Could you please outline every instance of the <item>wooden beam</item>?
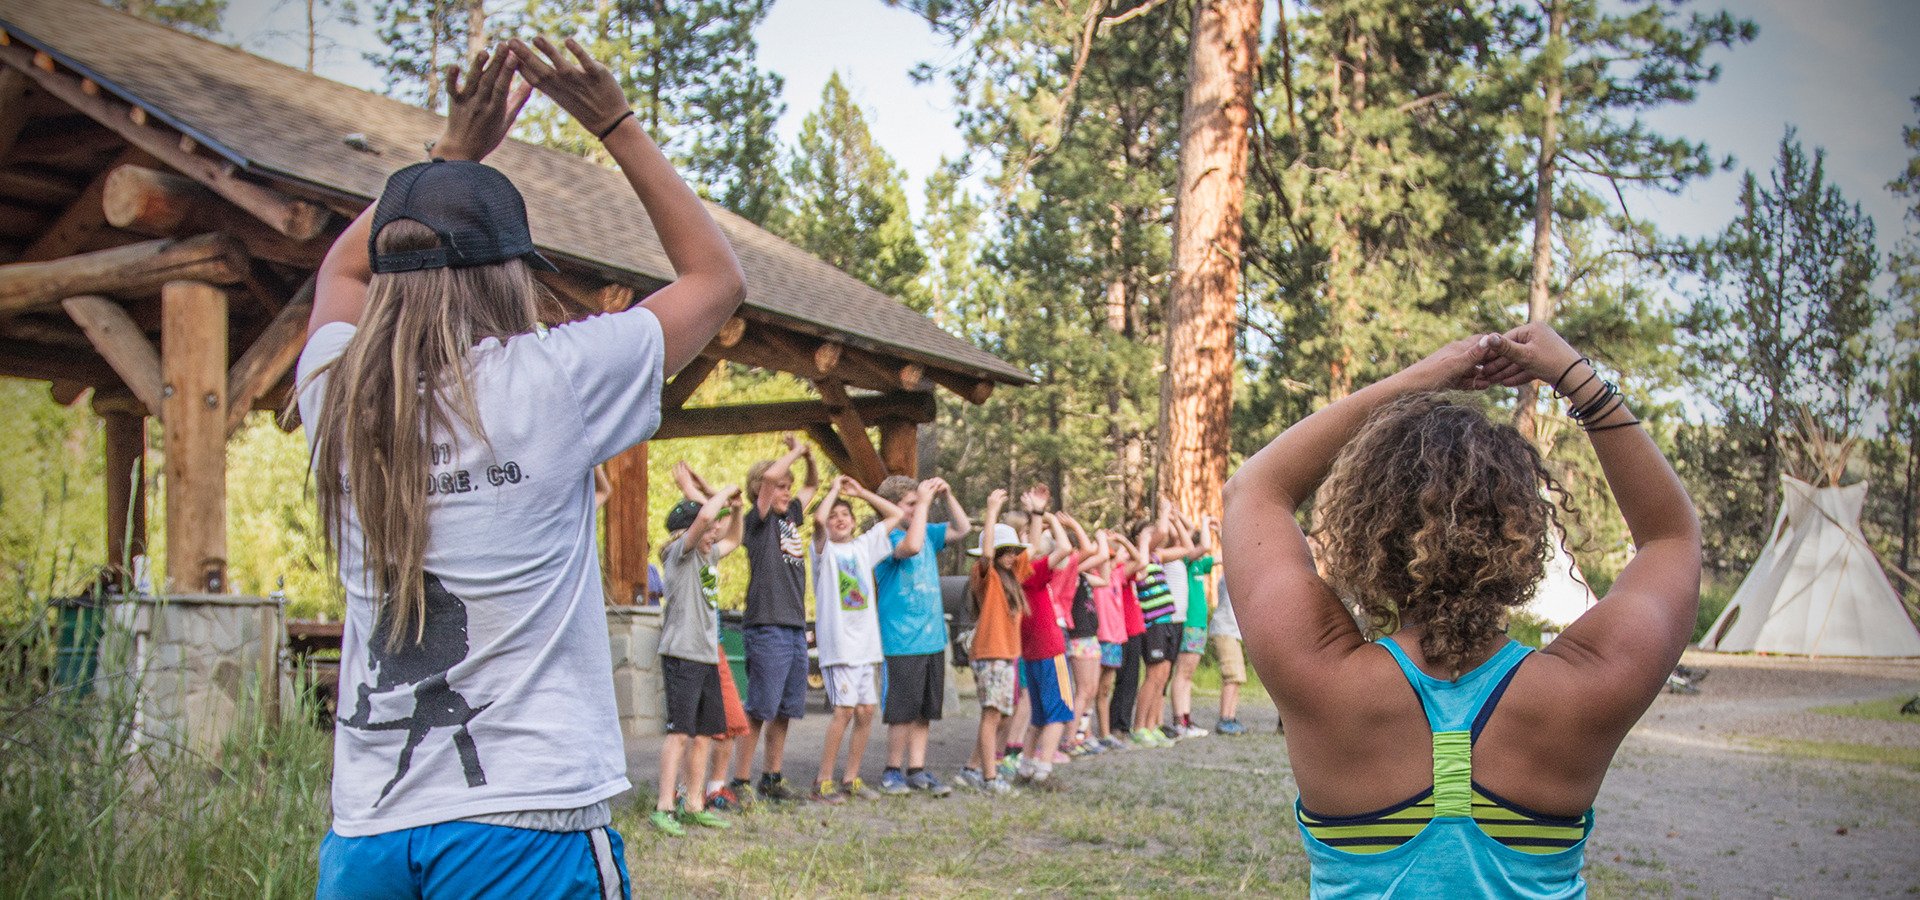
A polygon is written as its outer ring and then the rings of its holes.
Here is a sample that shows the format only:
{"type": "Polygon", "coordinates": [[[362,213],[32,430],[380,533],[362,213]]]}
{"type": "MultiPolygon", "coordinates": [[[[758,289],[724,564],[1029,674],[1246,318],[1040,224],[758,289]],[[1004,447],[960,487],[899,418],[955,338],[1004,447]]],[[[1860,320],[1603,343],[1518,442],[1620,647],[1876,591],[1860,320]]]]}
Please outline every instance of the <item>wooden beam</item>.
{"type": "Polygon", "coordinates": [[[55,382],[71,382],[97,386],[120,386],[119,377],[107,363],[92,352],[50,348],[32,342],[0,338],[0,376],[55,382]]]}
{"type": "Polygon", "coordinates": [[[57,303],[66,297],[92,293],[114,294],[148,292],[171,280],[194,280],[226,285],[240,280],[247,274],[247,257],[238,243],[223,235],[210,234],[184,239],[161,239],[44,262],[16,263],[0,266],[0,315],[7,315],[57,303]]]}
{"type": "Polygon", "coordinates": [[[225,424],[226,420],[227,298],[222,290],[201,282],[173,281],[163,287],[162,359],[165,382],[161,404],[165,454],[167,554],[167,592],[226,593],[226,564],[225,424]]]}
{"type": "Polygon", "coordinates": [[[605,466],[611,492],[605,508],[608,602],[614,605],[633,605],[647,582],[647,560],[649,553],[648,524],[648,445],[643,442],[610,459],[605,466]]]}
{"type": "Polygon", "coordinates": [[[134,398],[97,393],[92,406],[103,422],[105,467],[106,559],[109,570],[119,572],[122,590],[130,588],[131,560],[147,552],[145,488],[145,411],[134,398]]]}
{"type": "MultiPolygon", "coordinates": [[[[56,176],[39,172],[22,170],[0,170],[0,195],[37,206],[68,206],[84,189],[56,176]]],[[[13,70],[0,67],[0,78],[9,73],[16,74],[13,70]]]]}
{"type": "Polygon", "coordinates": [[[0,71],[0,164],[4,164],[22,129],[30,117],[30,110],[26,101],[31,82],[25,74],[10,68],[0,71]]]}
{"type": "Polygon", "coordinates": [[[890,418],[878,422],[881,437],[880,454],[889,475],[906,475],[918,478],[918,424],[904,419],[890,418]]]}
{"type": "Polygon", "coordinates": [[[163,381],[161,358],[145,335],[121,306],[110,299],[93,295],[82,295],[65,299],[62,304],[72,319],[82,327],[91,342],[149,414],[157,414],[162,407],[163,381]]]}
{"type": "Polygon", "coordinates": [[[663,411],[681,409],[687,401],[718,365],[718,360],[710,357],[697,357],[680,371],[674,379],[662,392],[661,407],[663,411]]]}
{"type": "Polygon", "coordinates": [[[805,426],[804,431],[839,472],[851,475],[857,467],[841,438],[830,423],[813,423],[805,426]]]}
{"type": "MultiPolygon", "coordinates": [[[[50,260],[71,255],[82,249],[89,240],[107,221],[101,205],[109,173],[103,172],[92,180],[79,196],[39,238],[22,251],[16,262],[34,262],[50,260]]],[[[121,155],[117,162],[126,162],[132,158],[145,159],[147,155],[131,149],[121,155]]]]}
{"type": "Polygon", "coordinates": [[[25,315],[7,319],[0,319],[0,336],[45,345],[50,349],[59,348],[92,352],[94,347],[87,335],[63,315],[58,322],[36,315],[25,315]]]}
{"type": "Polygon", "coordinates": [[[974,405],[984,404],[994,391],[996,385],[992,381],[980,379],[954,372],[936,369],[925,372],[926,376],[936,384],[947,389],[974,405]]]}
{"type": "Polygon", "coordinates": [[[730,318],[719,330],[710,346],[716,346],[723,349],[730,348],[739,344],[746,334],[748,322],[744,319],[736,316],[730,318]]]}
{"type": "Polygon", "coordinates": [[[10,203],[0,202],[0,237],[18,239],[38,236],[47,228],[48,216],[40,210],[10,203]]]}
{"type": "Polygon", "coordinates": [[[869,489],[876,489],[887,474],[887,469],[866,431],[865,421],[852,404],[843,384],[830,378],[813,381],[853,465],[849,473],[869,489]]]}
{"type": "Polygon", "coordinates": [[[34,68],[29,50],[16,46],[0,46],[0,61],[27,75],[42,89],[79,110],[170,167],[207,186],[285,236],[302,242],[323,234],[333,214],[326,207],[292,198],[266,186],[242,179],[230,163],[197,155],[183,138],[154,126],[138,122],[128,113],[132,107],[104,96],[88,96],[74,76],[34,68]]]}
{"type": "MultiPolygon", "coordinates": [[[[825,404],[818,401],[792,401],[774,403],[729,405],[663,410],[661,425],[653,437],[655,441],[684,438],[725,436],[802,430],[811,425],[829,425],[833,421],[825,404]]],[[[932,422],[935,417],[935,401],[929,393],[897,393],[852,398],[852,405],[862,418],[875,420],[898,419],[919,423],[932,422]]]]}
{"type": "Polygon", "coordinates": [[[316,276],[309,278],[291,302],[284,306],[261,334],[232,366],[227,375],[227,400],[226,437],[230,438],[240,429],[255,400],[280,380],[297,359],[305,343],[308,320],[312,311],[316,276]]]}
{"type": "Polygon", "coordinates": [[[83,169],[90,172],[98,167],[99,158],[125,145],[120,136],[84,115],[70,115],[47,119],[36,120],[32,131],[27,131],[14,142],[7,161],[12,164],[28,163],[68,170],[83,169]]]}
{"type": "Polygon", "coordinates": [[[193,180],[137,165],[120,165],[106,175],[100,203],[106,224],[142,235],[168,237],[218,231],[238,239],[253,257],[304,269],[317,268],[336,234],[327,233],[306,241],[290,239],[265,225],[252,215],[193,180]]]}

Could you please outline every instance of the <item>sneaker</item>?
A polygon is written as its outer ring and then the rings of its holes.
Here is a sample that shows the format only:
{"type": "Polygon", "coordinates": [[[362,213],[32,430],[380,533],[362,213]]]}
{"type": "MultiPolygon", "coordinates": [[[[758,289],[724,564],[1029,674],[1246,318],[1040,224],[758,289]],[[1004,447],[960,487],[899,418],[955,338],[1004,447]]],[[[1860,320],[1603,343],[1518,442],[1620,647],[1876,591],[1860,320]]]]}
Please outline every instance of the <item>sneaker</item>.
{"type": "Polygon", "coordinates": [[[910,789],[907,778],[899,768],[888,768],[883,771],[880,782],[879,791],[884,794],[891,795],[900,795],[908,793],[910,789]]]}
{"type": "Polygon", "coordinates": [[[664,810],[656,810],[648,816],[648,823],[658,831],[671,837],[681,837],[685,835],[685,830],[676,819],[675,815],[672,811],[664,810]]]}
{"type": "Polygon", "coordinates": [[[1001,779],[1011,779],[1017,774],[1020,760],[1019,755],[1011,755],[1002,758],[997,771],[1001,779]]]}
{"type": "Polygon", "coordinates": [[[1116,752],[1123,752],[1130,749],[1130,745],[1118,735],[1109,735],[1099,740],[1108,750],[1116,752]]]}
{"type": "Polygon", "coordinates": [[[752,783],[746,779],[731,779],[724,790],[731,792],[733,798],[743,810],[747,807],[753,805],[759,798],[752,783]]]}
{"type": "Polygon", "coordinates": [[[972,790],[987,791],[988,785],[979,770],[963,767],[956,778],[956,782],[961,786],[972,790]]]}
{"type": "Polygon", "coordinates": [[[840,805],[845,803],[847,798],[842,795],[836,782],[830,779],[815,782],[809,799],[815,802],[831,805],[840,805]]]}
{"type": "Polygon", "coordinates": [[[704,805],[706,809],[721,813],[735,813],[741,811],[742,806],[736,794],[728,787],[723,787],[706,795],[704,805]]]}
{"type": "Polygon", "coordinates": [[[1016,779],[1022,781],[1030,780],[1036,770],[1036,765],[1032,760],[1022,757],[1016,767],[1016,779]]]}
{"type": "Polygon", "coordinates": [[[1006,778],[996,778],[984,781],[982,790],[990,795],[999,796],[1018,796],[1018,791],[1014,789],[1006,778]]]}
{"type": "Polygon", "coordinates": [[[1209,736],[1210,732],[1206,729],[1189,724],[1184,725],[1179,728],[1183,738],[1197,738],[1209,736]]]}
{"type": "Polygon", "coordinates": [[[1246,729],[1235,719],[1220,719],[1216,724],[1214,731],[1222,736],[1237,736],[1245,733],[1246,729]]]}
{"type": "Polygon", "coordinates": [[[699,811],[687,811],[683,810],[678,813],[678,819],[680,823],[722,830],[730,829],[733,825],[710,810],[703,809],[699,811]]]}
{"type": "Polygon", "coordinates": [[[785,781],[782,775],[772,773],[763,773],[759,783],[754,790],[759,797],[766,800],[784,802],[793,802],[802,799],[800,794],[794,791],[785,781]]]}
{"type": "Polygon", "coordinates": [[[845,794],[851,799],[871,800],[880,798],[881,793],[866,785],[863,779],[856,776],[846,781],[843,786],[845,794]]]}
{"type": "Polygon", "coordinates": [[[1171,746],[1171,745],[1184,737],[1179,731],[1172,727],[1164,725],[1155,730],[1169,742],[1165,746],[1171,746]]]}
{"type": "Polygon", "coordinates": [[[911,789],[924,792],[936,797],[944,797],[951,793],[952,789],[938,780],[931,772],[923,770],[908,777],[907,784],[911,789]]]}
{"type": "Polygon", "coordinates": [[[1106,745],[1097,739],[1089,738],[1079,744],[1083,755],[1095,756],[1107,753],[1109,749],[1106,745]]]}
{"type": "Polygon", "coordinates": [[[1170,746],[1172,742],[1168,740],[1159,733],[1157,729],[1135,730],[1130,736],[1136,746],[1146,748],[1159,748],[1170,746]]]}

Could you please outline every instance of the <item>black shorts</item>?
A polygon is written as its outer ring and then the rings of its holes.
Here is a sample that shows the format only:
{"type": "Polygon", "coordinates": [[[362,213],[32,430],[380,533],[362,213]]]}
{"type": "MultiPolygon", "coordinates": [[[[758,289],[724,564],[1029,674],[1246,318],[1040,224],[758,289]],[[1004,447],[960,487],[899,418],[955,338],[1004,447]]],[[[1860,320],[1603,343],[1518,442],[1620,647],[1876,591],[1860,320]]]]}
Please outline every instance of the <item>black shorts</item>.
{"type": "Polygon", "coordinates": [[[942,717],[944,694],[945,652],[940,651],[927,654],[885,657],[886,677],[883,723],[888,725],[938,720],[942,717]]]}
{"type": "Polygon", "coordinates": [[[660,659],[666,702],[666,733],[693,736],[722,737],[727,729],[718,665],[662,655],[660,659]]]}
{"type": "Polygon", "coordinates": [[[1142,663],[1149,665],[1172,661],[1179,652],[1184,625],[1182,622],[1170,620],[1147,625],[1143,638],[1142,653],[1142,663]]]}

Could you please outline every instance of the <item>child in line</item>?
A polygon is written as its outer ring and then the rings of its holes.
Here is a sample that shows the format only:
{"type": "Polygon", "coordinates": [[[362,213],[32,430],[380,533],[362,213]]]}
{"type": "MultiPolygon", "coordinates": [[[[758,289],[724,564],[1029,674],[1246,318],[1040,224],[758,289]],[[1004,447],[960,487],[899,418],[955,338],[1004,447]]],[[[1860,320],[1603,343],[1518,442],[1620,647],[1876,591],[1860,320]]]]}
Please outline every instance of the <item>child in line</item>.
{"type": "MultiPolygon", "coordinates": [[[[1247,680],[1241,634],[1234,611],[1227,592],[1224,559],[1216,558],[1214,568],[1220,573],[1216,582],[1217,604],[1209,625],[1210,640],[1222,677],[1219,718],[1215,729],[1219,734],[1231,736],[1245,734],[1248,729],[1237,720],[1238,699],[1241,687],[1247,680]]],[[[1209,525],[1217,532],[1219,520],[1212,520],[1209,525]]]]}
{"type": "Polygon", "coordinates": [[[975,747],[958,780],[965,785],[990,794],[1007,795],[1013,791],[997,770],[1001,720],[1015,709],[1016,669],[1022,651],[1019,624],[1029,613],[1021,579],[1032,574],[1026,547],[1012,527],[999,519],[1008,494],[1001,488],[990,493],[979,547],[968,551],[978,557],[970,576],[969,589],[975,626],[970,655],[981,711],[975,747]]]}
{"type": "Polygon", "coordinates": [[[1099,551],[1108,557],[1089,577],[1096,619],[1096,635],[1100,650],[1100,671],[1093,708],[1095,730],[1093,735],[1099,744],[1109,750],[1126,750],[1126,744],[1114,736],[1114,718],[1111,713],[1114,692],[1127,638],[1122,595],[1127,586],[1123,581],[1125,553],[1114,531],[1103,529],[1098,532],[1099,551]]]}
{"type": "Polygon", "coordinates": [[[1110,727],[1115,736],[1114,744],[1129,749],[1139,745],[1131,741],[1135,710],[1140,686],[1146,625],[1139,598],[1141,586],[1137,578],[1144,565],[1141,553],[1119,530],[1109,532],[1110,546],[1117,552],[1113,575],[1119,587],[1116,595],[1120,603],[1125,640],[1121,647],[1111,695],[1107,705],[1110,727]]]}
{"type": "Polygon", "coordinates": [[[1194,725],[1191,718],[1193,677],[1207,646],[1207,626],[1209,611],[1207,584],[1214,565],[1211,549],[1211,516],[1202,515],[1198,527],[1175,508],[1173,515],[1182,543],[1192,554],[1185,566],[1188,583],[1186,589],[1188,599],[1181,642],[1171,683],[1171,695],[1174,719],[1172,727],[1180,738],[1206,737],[1210,732],[1194,725]]]}
{"type": "Polygon", "coordinates": [[[1071,683],[1065,655],[1066,643],[1052,589],[1054,571],[1075,565],[1076,557],[1064,528],[1054,514],[1046,511],[1051,492],[1040,484],[1022,494],[1022,504],[1030,516],[1028,544],[1040,555],[1030,560],[1031,574],[1021,582],[1027,601],[1028,615],[1021,620],[1021,656],[1031,713],[1024,748],[1017,770],[1022,779],[1037,785],[1046,783],[1051,776],[1065,726],[1074,720],[1071,683]],[[1041,545],[1043,536],[1049,539],[1043,551],[1041,545]]]}
{"type": "MultiPolygon", "coordinates": [[[[818,475],[809,448],[786,434],[787,452],[777,459],[757,461],[747,470],[746,490],[751,502],[744,523],[749,575],[742,629],[750,690],[745,708],[750,721],[749,751],[764,738],[761,779],[754,792],[764,798],[783,801],[800,799],[782,778],[784,751],[790,720],[804,717],[808,669],[805,598],[805,545],[800,533],[804,512],[818,489],[818,475]],[[795,496],[791,467],[796,460],[805,463],[805,479],[795,496]]],[[[748,793],[752,753],[736,754],[733,787],[738,794],[748,793]]]]}
{"type": "Polygon", "coordinates": [[[1070,757],[1106,753],[1105,744],[1089,739],[1091,732],[1084,723],[1098,690],[1101,670],[1097,612],[1094,607],[1093,590],[1108,583],[1108,578],[1102,574],[1109,560],[1109,553],[1103,542],[1096,546],[1080,523],[1063,509],[1056,516],[1070,530],[1075,546],[1073,558],[1054,578],[1054,596],[1063,609],[1067,643],[1066,655],[1073,685],[1072,708],[1074,717],[1062,746],[1070,757]]]}
{"type": "Polygon", "coordinates": [[[648,823],[670,836],[684,836],[684,824],[724,829],[732,826],[705,807],[710,741],[725,734],[726,725],[719,669],[716,562],[740,546],[744,505],[738,486],[728,486],[709,497],[703,505],[684,499],[667,513],[665,524],[671,538],[659,551],[663,570],[663,614],[659,644],[661,672],[665,688],[667,736],[661,748],[657,803],[648,823]],[[674,803],[683,760],[687,790],[682,811],[676,817],[674,803]],[[724,531],[715,521],[724,515],[727,521],[724,531]]]}
{"type": "Polygon", "coordinates": [[[942,717],[945,691],[946,648],[948,637],[937,559],[949,539],[960,540],[972,531],[970,519],[943,479],[932,478],[920,483],[907,476],[892,476],[882,482],[877,493],[900,507],[906,520],[889,534],[894,550],[874,568],[882,644],[885,652],[887,680],[882,718],[888,729],[887,763],[880,780],[880,792],[899,795],[915,790],[941,797],[952,790],[925,768],[930,722],[942,717]],[[930,525],[927,520],[934,497],[945,496],[950,522],[930,525]]]}
{"type": "Polygon", "coordinates": [[[1152,747],[1170,747],[1174,741],[1159,728],[1165,708],[1164,697],[1174,659],[1178,651],[1184,620],[1176,618],[1175,601],[1164,564],[1168,558],[1184,559],[1186,551],[1175,539],[1170,547],[1162,541],[1172,530],[1168,506],[1163,505],[1160,518],[1139,530],[1135,575],[1139,584],[1139,601],[1146,626],[1142,653],[1145,675],[1135,707],[1132,738],[1138,745],[1152,747]]]}
{"type": "MultiPolygon", "coordinates": [[[[749,739],[752,731],[732,673],[731,661],[723,645],[716,644],[716,654],[726,728],[720,739],[713,741],[705,793],[705,808],[718,812],[738,812],[753,795],[746,790],[744,797],[728,784],[727,777],[736,753],[750,758],[753,748],[749,739]]],[[[673,478],[687,500],[703,505],[717,492],[683,460],[674,465],[673,478]]],[[[744,516],[731,520],[733,524],[743,527],[744,516]]],[[[739,517],[739,510],[731,514],[739,517]]]]}
{"type": "Polygon", "coordinates": [[[874,605],[873,567],[894,552],[889,534],[903,516],[900,507],[867,490],[854,479],[844,475],[835,480],[815,514],[815,527],[809,553],[815,576],[815,634],[821,669],[834,715],[827,729],[820,768],[810,799],[837,806],[848,797],[872,799],[879,797],[858,775],[879,695],[880,670],[884,660],[878,615],[874,605]],[[881,517],[878,523],[856,537],[856,524],[849,495],[867,502],[881,517]],[[845,798],[834,778],[836,760],[848,723],[852,723],[845,774],[845,798]]]}

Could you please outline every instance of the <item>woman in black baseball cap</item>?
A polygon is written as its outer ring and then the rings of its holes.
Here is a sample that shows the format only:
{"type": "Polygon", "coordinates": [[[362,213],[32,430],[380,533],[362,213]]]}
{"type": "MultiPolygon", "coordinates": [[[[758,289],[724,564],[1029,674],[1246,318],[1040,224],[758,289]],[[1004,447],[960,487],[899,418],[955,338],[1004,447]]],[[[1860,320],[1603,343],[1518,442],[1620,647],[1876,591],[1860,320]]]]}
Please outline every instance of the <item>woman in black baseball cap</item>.
{"type": "Polygon", "coordinates": [[[660,386],[702,349],[743,299],[743,276],[728,243],[703,206],[633,117],[611,72],[569,39],[566,53],[540,38],[479,54],[463,80],[449,68],[449,118],[434,160],[405,167],[339,238],[321,266],[307,344],[298,368],[298,399],[313,447],[316,492],[328,545],[337,557],[347,601],[341,672],[343,707],[335,742],[332,828],[321,846],[319,897],[611,897],[628,892],[619,836],[610,830],[610,798],[629,788],[613,686],[595,534],[592,467],[649,437],[660,422],[660,386]],[[546,328],[535,317],[542,295],[530,271],[553,268],[534,248],[521,195],[505,176],[479,162],[502,142],[532,89],[539,89],[601,140],[644,206],[678,278],[631,309],[546,328]]]}

